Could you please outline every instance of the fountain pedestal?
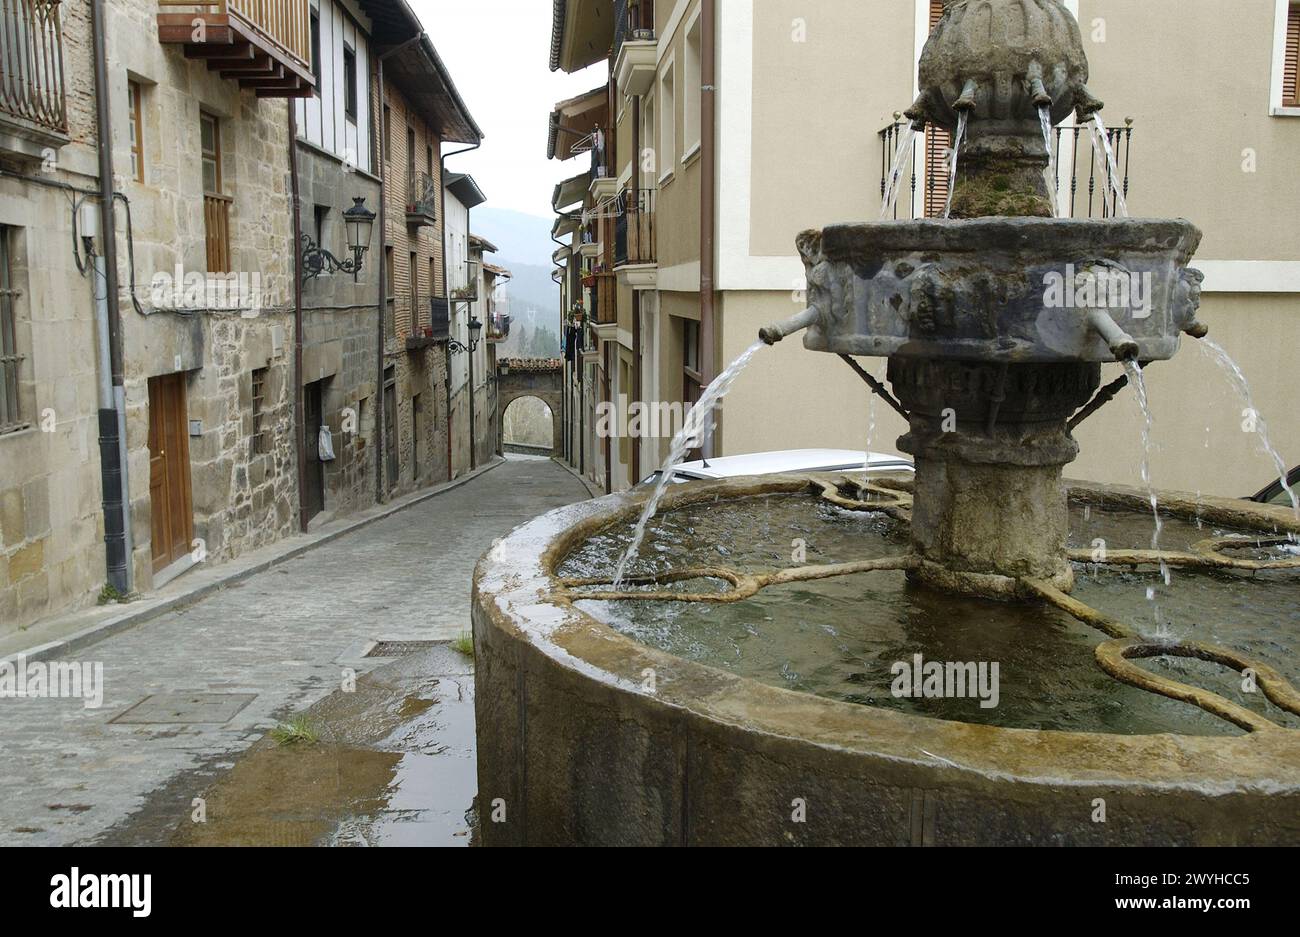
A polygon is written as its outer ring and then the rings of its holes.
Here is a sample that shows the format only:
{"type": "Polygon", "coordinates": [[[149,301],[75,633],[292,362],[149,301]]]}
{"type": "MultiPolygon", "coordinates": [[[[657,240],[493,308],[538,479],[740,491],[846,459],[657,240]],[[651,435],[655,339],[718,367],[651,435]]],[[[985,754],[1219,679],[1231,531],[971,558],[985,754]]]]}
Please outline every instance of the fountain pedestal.
{"type": "Polygon", "coordinates": [[[1080,451],[1065,426],[1069,416],[1087,402],[1100,383],[1100,365],[1088,363],[1006,364],[896,357],[890,361],[889,378],[902,404],[910,413],[910,431],[898,441],[901,449],[915,457],[916,469],[912,530],[914,548],[924,563],[910,575],[927,585],[974,595],[1012,597],[1020,577],[1044,580],[1067,592],[1073,585],[1073,574],[1066,553],[1068,515],[1062,470],[1080,451]]]}

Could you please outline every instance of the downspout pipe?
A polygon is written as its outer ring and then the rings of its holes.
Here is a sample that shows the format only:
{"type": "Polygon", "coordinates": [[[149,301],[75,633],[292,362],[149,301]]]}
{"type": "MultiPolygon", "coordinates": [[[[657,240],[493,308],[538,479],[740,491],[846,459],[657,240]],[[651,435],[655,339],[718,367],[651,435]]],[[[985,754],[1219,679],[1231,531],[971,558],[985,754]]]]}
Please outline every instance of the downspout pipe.
{"type": "Polygon", "coordinates": [[[385,322],[387,311],[387,205],[389,193],[388,166],[388,128],[385,118],[387,96],[384,75],[384,62],[421,41],[424,36],[422,32],[377,56],[377,78],[379,90],[380,180],[380,197],[378,220],[380,236],[378,258],[378,298],[376,371],[375,444],[375,503],[383,503],[387,497],[386,475],[384,471],[386,407],[385,382],[386,359],[385,348],[385,322]]]}
{"type": "MultiPolygon", "coordinates": [[[[700,251],[701,370],[706,384],[712,381],[716,372],[717,340],[716,305],[716,221],[717,153],[716,135],[717,5],[716,0],[701,0],[701,85],[700,92],[701,122],[701,164],[700,251]]],[[[703,441],[702,454],[706,460],[715,456],[715,433],[709,432],[703,441]]],[[[687,94],[694,93],[694,89],[687,89],[687,94]]]]}
{"type": "MultiPolygon", "coordinates": [[[[482,146],[482,141],[445,154],[439,151],[439,193],[441,222],[439,228],[441,248],[444,293],[447,299],[449,319],[449,331],[455,312],[455,305],[452,301],[447,258],[445,195],[445,165],[447,158],[476,150],[482,146]]],[[[450,340],[446,347],[446,398],[448,437],[448,479],[454,478],[452,435],[453,431],[452,412],[452,357],[450,340]]],[[[473,413],[474,400],[472,374],[472,352],[466,351],[471,356],[469,398],[470,422],[470,447],[471,468],[474,462],[473,413]]],[[[469,209],[466,213],[467,226],[467,249],[469,230],[469,209]]]]}
{"type": "Polygon", "coordinates": [[[289,162],[291,190],[293,277],[294,299],[294,350],[293,377],[295,390],[294,405],[295,446],[297,465],[299,530],[307,533],[309,522],[306,499],[306,468],[303,363],[304,336],[302,251],[301,246],[300,184],[296,145],[297,132],[296,99],[288,99],[287,114],[289,141],[289,162]]]}
{"type": "Polygon", "coordinates": [[[130,489],[126,455],[123,343],[121,332],[113,170],[110,95],[106,50],[105,0],[92,0],[92,24],[96,94],[97,141],[104,286],[106,314],[106,335],[99,340],[108,342],[108,361],[111,373],[111,401],[100,401],[98,415],[105,532],[107,582],[122,596],[133,592],[132,539],[129,505],[130,489]]]}

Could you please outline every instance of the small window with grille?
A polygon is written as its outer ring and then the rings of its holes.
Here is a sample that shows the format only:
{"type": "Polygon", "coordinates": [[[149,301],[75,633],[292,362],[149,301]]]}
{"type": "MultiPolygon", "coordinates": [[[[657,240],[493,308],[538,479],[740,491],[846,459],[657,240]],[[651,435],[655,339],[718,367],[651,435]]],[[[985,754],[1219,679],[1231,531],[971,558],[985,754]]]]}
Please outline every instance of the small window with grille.
{"type": "Polygon", "coordinates": [[[266,399],[268,368],[254,369],[252,375],[252,392],[251,397],[252,421],[251,449],[253,454],[262,454],[269,451],[269,435],[267,431],[266,410],[266,399]]]}

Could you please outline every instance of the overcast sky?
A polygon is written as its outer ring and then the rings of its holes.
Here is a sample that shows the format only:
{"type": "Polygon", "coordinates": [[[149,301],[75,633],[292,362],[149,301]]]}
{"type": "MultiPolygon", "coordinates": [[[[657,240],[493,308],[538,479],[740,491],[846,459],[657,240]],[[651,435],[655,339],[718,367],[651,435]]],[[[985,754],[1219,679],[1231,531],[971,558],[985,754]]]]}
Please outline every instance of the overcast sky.
{"type": "Polygon", "coordinates": [[[457,89],[486,138],[481,149],[448,160],[448,171],[472,173],[493,207],[553,218],[549,200],[555,183],[588,169],[589,157],[581,155],[565,163],[546,159],[548,117],[553,104],[606,83],[606,68],[603,62],[573,75],[549,71],[552,3],[547,0],[409,0],[454,79],[457,89]]]}

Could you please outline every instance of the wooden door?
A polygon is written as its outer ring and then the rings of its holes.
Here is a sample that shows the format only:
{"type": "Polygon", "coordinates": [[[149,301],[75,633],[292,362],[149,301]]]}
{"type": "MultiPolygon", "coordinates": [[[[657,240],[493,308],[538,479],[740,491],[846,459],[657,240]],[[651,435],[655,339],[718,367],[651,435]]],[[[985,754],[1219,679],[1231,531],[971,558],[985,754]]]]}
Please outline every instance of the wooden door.
{"type": "Polygon", "coordinates": [[[150,424],[149,429],[152,566],[156,572],[183,558],[192,549],[193,529],[185,376],[179,373],[150,379],[148,383],[150,424]]]}
{"type": "Polygon", "coordinates": [[[319,457],[319,438],[320,428],[323,424],[322,395],[322,386],[320,382],[314,382],[304,386],[304,443],[306,460],[304,499],[308,521],[324,510],[324,464],[319,457]]]}

